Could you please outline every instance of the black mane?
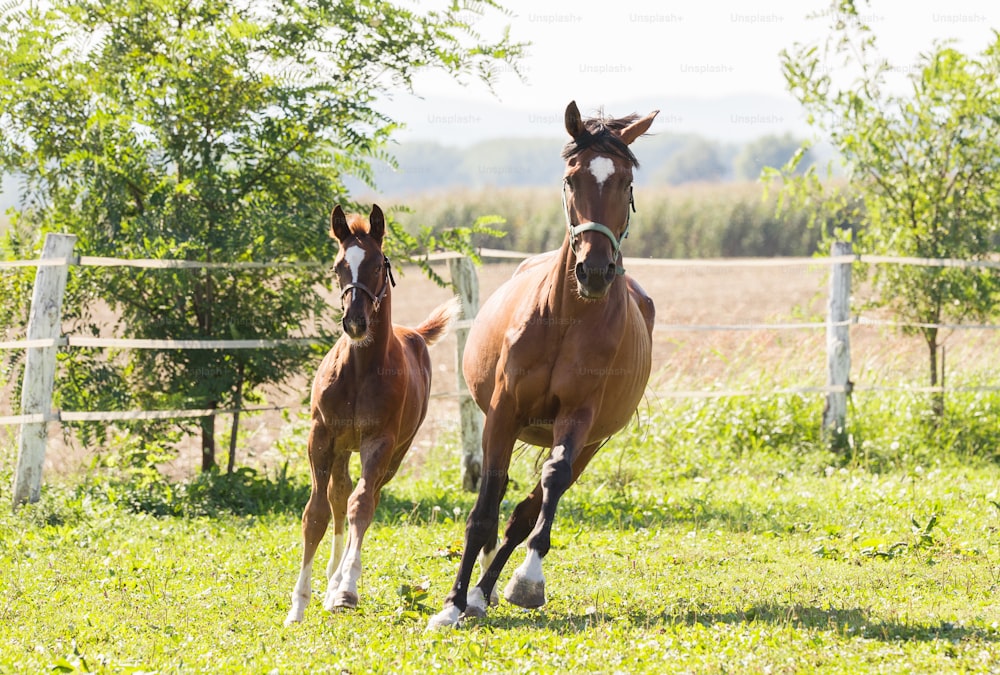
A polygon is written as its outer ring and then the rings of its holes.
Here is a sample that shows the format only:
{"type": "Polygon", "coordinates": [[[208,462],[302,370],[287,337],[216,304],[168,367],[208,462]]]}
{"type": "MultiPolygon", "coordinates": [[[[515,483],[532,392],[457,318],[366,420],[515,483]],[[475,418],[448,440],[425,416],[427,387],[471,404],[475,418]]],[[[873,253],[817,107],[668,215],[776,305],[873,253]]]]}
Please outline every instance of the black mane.
{"type": "Polygon", "coordinates": [[[583,121],[585,132],[567,143],[561,153],[562,159],[567,160],[584,150],[589,149],[597,153],[616,156],[631,163],[634,168],[639,168],[639,161],[627,145],[616,134],[640,118],[636,113],[620,118],[611,118],[599,113],[598,117],[588,118],[583,121]]]}

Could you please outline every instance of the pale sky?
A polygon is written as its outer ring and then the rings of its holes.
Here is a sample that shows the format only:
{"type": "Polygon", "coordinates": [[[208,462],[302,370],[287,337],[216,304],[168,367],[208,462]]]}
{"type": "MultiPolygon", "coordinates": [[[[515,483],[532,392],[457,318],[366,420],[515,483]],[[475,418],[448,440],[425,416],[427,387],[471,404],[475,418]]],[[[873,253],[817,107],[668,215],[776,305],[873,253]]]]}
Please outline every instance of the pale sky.
{"type": "MultiPolygon", "coordinates": [[[[513,73],[501,72],[497,89],[500,105],[507,110],[545,110],[560,119],[567,102],[576,99],[583,112],[603,105],[616,114],[615,102],[654,101],[669,121],[671,99],[684,98],[713,99],[738,94],[766,94],[788,100],[777,54],[797,41],[811,41],[823,38],[829,20],[806,18],[829,7],[828,0],[708,0],[680,2],[675,0],[579,0],[571,3],[540,0],[500,0],[511,13],[507,18],[490,11],[488,20],[480,24],[483,35],[495,35],[504,24],[510,24],[513,38],[532,42],[522,66],[526,81],[521,83],[513,73]]],[[[859,10],[876,33],[881,51],[902,74],[909,70],[920,52],[929,50],[936,39],[956,38],[959,49],[978,54],[992,41],[992,29],[1000,29],[1000,4],[994,0],[951,0],[947,2],[875,0],[868,6],[859,0],[859,10]]],[[[417,77],[416,88],[423,101],[402,94],[392,105],[392,112],[413,128],[419,128],[443,101],[454,101],[458,113],[465,106],[499,103],[481,83],[462,87],[442,75],[432,74],[417,77]]]]}

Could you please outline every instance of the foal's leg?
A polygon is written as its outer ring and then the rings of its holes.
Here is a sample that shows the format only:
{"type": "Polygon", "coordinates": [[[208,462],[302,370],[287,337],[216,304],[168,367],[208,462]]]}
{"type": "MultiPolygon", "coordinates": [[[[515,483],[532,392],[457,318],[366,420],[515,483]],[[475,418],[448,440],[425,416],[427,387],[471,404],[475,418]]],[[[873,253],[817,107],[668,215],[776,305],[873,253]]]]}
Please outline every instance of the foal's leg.
{"type": "Polygon", "coordinates": [[[341,576],[339,571],[345,548],[345,523],[347,519],[347,507],[348,497],[352,488],[352,484],[349,472],[351,452],[342,452],[335,455],[331,467],[331,475],[328,492],[328,499],[332,507],[334,524],[334,534],[330,558],[326,569],[327,589],[324,597],[323,606],[329,612],[334,608],[333,599],[341,580],[341,576]]]}
{"type": "Polygon", "coordinates": [[[509,466],[518,428],[510,412],[513,408],[512,401],[500,401],[495,399],[491,406],[491,414],[487,415],[484,427],[483,471],[477,500],[467,520],[465,543],[456,579],[441,611],[429,620],[428,629],[455,626],[463,614],[468,610],[470,615],[481,615],[485,614],[486,596],[481,595],[479,589],[469,589],[472,573],[477,557],[488,543],[496,542],[499,520],[500,499],[506,487],[509,466]]]}
{"type": "Polygon", "coordinates": [[[308,443],[311,472],[311,490],[310,497],[303,512],[302,522],[303,551],[300,572],[292,594],[291,607],[285,620],[285,626],[302,621],[305,608],[311,597],[311,584],[312,564],[317,548],[325,533],[330,519],[331,509],[326,495],[330,478],[330,467],[333,455],[332,436],[329,430],[320,418],[314,415],[308,439],[308,443]]]}
{"type": "Polygon", "coordinates": [[[328,600],[332,601],[332,607],[353,609],[357,607],[359,601],[357,585],[361,575],[361,552],[364,536],[373,519],[375,509],[379,500],[381,488],[387,476],[393,474],[399,460],[393,457],[394,441],[390,436],[363,442],[361,450],[361,476],[347,503],[347,515],[349,526],[347,546],[338,570],[339,584],[336,590],[328,600]]]}
{"type": "MultiPolygon", "coordinates": [[[[545,604],[544,579],[542,560],[550,548],[550,536],[559,499],[578,477],[597,450],[601,443],[593,443],[582,448],[576,457],[572,457],[572,435],[566,435],[564,441],[553,448],[550,457],[543,466],[541,483],[542,489],[541,507],[535,525],[530,534],[526,559],[514,572],[504,591],[505,598],[513,604],[528,608],[540,607],[545,604]]],[[[523,529],[515,531],[519,537],[523,529]]]]}

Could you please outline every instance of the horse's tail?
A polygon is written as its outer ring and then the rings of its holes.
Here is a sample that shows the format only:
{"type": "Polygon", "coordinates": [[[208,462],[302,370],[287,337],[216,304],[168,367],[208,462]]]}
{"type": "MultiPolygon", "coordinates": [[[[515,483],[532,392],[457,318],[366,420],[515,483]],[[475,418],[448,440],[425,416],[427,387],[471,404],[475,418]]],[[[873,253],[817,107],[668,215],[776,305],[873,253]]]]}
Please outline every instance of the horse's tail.
{"type": "Polygon", "coordinates": [[[428,346],[432,345],[446,335],[451,324],[461,314],[462,306],[459,297],[454,297],[434,309],[428,317],[419,325],[415,329],[423,338],[428,346]]]}

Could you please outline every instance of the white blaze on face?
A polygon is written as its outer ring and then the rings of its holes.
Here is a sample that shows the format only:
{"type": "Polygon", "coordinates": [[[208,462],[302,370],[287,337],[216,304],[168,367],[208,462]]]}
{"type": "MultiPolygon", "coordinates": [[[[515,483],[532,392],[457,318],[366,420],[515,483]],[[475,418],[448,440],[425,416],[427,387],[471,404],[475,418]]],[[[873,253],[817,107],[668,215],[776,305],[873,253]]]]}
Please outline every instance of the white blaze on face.
{"type": "Polygon", "coordinates": [[[614,172],[614,164],[612,160],[606,157],[594,157],[588,166],[591,173],[597,181],[598,189],[600,191],[604,183],[614,172]]]}
{"type": "Polygon", "coordinates": [[[348,248],[345,252],[345,258],[351,271],[352,278],[351,283],[358,283],[358,276],[361,264],[365,258],[366,252],[362,247],[354,245],[348,248]]]}

